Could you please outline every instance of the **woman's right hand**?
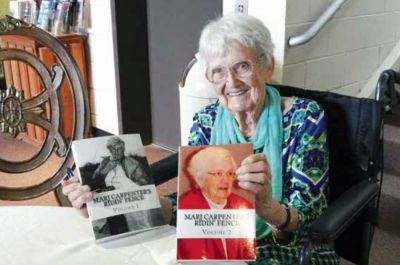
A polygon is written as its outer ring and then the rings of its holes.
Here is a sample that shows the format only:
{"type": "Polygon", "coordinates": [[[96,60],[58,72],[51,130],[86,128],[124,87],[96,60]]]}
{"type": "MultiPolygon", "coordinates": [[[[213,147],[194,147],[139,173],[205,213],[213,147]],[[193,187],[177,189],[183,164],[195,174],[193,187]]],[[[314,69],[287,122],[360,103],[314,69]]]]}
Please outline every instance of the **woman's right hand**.
{"type": "Polygon", "coordinates": [[[62,191],[65,196],[67,196],[73,207],[79,211],[81,215],[87,218],[88,218],[88,212],[86,207],[86,203],[93,199],[93,195],[89,186],[87,185],[82,185],[80,182],[78,177],[75,176],[71,178],[62,182],[62,187],[63,185],[62,191]]]}

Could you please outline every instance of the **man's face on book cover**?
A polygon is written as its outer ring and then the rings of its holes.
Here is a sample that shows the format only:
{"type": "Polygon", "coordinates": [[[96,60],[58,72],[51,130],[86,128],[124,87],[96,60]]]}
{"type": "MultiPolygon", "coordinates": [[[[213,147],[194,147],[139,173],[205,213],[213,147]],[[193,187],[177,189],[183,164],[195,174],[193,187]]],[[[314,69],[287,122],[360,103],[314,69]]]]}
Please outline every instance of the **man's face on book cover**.
{"type": "Polygon", "coordinates": [[[201,188],[204,194],[211,200],[215,203],[219,204],[223,204],[229,196],[231,194],[233,185],[235,178],[235,168],[231,157],[227,155],[223,156],[211,157],[205,163],[207,177],[203,184],[201,188]]]}

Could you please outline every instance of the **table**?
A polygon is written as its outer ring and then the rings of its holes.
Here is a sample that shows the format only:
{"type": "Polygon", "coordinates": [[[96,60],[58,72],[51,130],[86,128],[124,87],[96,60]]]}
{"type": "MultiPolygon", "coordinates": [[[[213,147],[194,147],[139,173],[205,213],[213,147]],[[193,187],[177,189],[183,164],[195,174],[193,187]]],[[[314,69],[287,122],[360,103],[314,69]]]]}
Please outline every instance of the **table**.
{"type": "MultiPolygon", "coordinates": [[[[176,228],[169,226],[158,230],[154,234],[152,239],[141,243],[135,242],[138,237],[127,237],[120,240],[99,245],[94,242],[94,237],[91,226],[88,220],[80,216],[76,209],[65,207],[33,206],[2,206],[0,210],[0,265],[75,265],[79,264],[92,265],[167,265],[178,264],[176,260],[176,228]]],[[[240,261],[222,262],[217,265],[242,265],[247,263],[240,261]]],[[[215,262],[188,262],[185,264],[196,265],[215,264],[215,262]]]]}
{"type": "Polygon", "coordinates": [[[88,220],[80,216],[74,209],[65,207],[29,206],[6,206],[0,208],[0,265],[69,265],[73,264],[98,265],[140,265],[177,264],[175,257],[176,249],[175,228],[169,226],[161,232],[159,237],[153,240],[134,245],[127,239],[121,244],[114,245],[110,244],[103,246],[95,244],[90,224],[88,220]]]}

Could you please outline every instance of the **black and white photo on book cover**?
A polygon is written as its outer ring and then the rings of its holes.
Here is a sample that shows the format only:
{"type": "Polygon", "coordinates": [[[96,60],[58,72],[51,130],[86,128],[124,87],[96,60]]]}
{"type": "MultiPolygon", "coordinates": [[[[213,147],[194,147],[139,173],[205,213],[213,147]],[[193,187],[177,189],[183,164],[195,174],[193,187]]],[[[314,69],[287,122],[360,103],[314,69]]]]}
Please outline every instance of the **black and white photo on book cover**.
{"type": "Polygon", "coordinates": [[[143,145],[139,134],[127,134],[128,135],[98,137],[74,141],[72,147],[74,158],[82,184],[89,186],[94,193],[93,200],[87,203],[87,207],[95,238],[98,243],[123,236],[141,232],[165,225],[157,191],[151,176],[150,168],[147,161],[143,145]]]}

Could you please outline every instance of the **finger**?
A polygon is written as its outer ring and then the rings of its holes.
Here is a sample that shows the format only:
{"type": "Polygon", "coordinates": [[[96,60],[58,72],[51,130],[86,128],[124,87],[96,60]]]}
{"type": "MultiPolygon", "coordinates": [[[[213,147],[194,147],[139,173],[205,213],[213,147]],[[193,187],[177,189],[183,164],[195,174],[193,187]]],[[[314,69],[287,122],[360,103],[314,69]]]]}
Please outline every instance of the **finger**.
{"type": "Polygon", "coordinates": [[[80,210],[86,206],[86,203],[92,199],[92,193],[85,193],[78,197],[73,201],[72,202],[72,206],[77,209],[81,209],[80,210]]]}
{"type": "Polygon", "coordinates": [[[72,202],[78,198],[79,197],[83,196],[83,195],[87,196],[87,194],[91,193],[90,188],[88,185],[85,185],[83,186],[79,184],[70,184],[75,186],[75,189],[71,191],[68,195],[69,200],[72,202]]]}
{"type": "Polygon", "coordinates": [[[70,183],[64,183],[64,185],[62,189],[62,193],[66,196],[68,196],[71,192],[75,191],[78,187],[82,186],[82,184],[78,182],[72,182],[70,183]]]}
{"type": "Polygon", "coordinates": [[[248,173],[246,174],[238,175],[238,177],[237,179],[241,182],[252,182],[257,184],[261,184],[262,185],[266,183],[266,177],[265,173],[248,173]]]}
{"type": "Polygon", "coordinates": [[[238,184],[241,188],[249,191],[255,194],[258,194],[264,191],[264,185],[262,185],[250,182],[240,181],[239,180],[238,184]]]}
{"type": "Polygon", "coordinates": [[[69,194],[68,198],[74,207],[78,209],[83,208],[81,207],[89,201],[92,200],[93,196],[91,192],[86,189],[82,189],[80,186],[80,188],[74,191],[69,194]]]}
{"type": "Polygon", "coordinates": [[[240,175],[248,173],[256,173],[263,172],[267,174],[269,173],[269,166],[267,165],[265,160],[263,161],[259,161],[247,164],[242,165],[236,170],[236,174],[239,175],[240,175]]]}
{"type": "Polygon", "coordinates": [[[266,154],[260,153],[256,154],[253,154],[245,158],[241,163],[241,165],[249,164],[259,161],[263,161],[267,162],[267,159],[265,155],[266,154]]]}
{"type": "Polygon", "coordinates": [[[74,176],[68,179],[63,180],[62,182],[62,186],[66,186],[72,183],[79,183],[80,181],[78,177],[76,176],[74,176]]]}

